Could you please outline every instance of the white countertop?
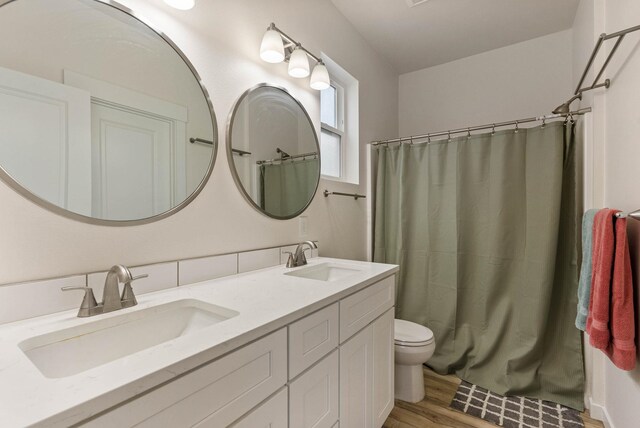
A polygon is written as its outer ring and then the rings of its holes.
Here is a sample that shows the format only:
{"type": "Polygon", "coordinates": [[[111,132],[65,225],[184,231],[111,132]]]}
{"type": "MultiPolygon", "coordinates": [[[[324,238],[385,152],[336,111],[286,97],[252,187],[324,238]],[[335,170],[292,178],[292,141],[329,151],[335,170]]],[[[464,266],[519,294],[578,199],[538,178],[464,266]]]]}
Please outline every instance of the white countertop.
{"type": "Polygon", "coordinates": [[[179,287],[139,296],[137,306],[90,318],[77,318],[76,310],[0,325],[0,427],[39,425],[50,427],[68,426],[83,420],[169,380],[185,372],[278,329],[298,319],[397,272],[397,266],[393,265],[324,258],[313,258],[306,267],[290,269],[279,266],[179,287]],[[237,311],[239,315],[193,333],[169,341],[72,376],[54,379],[45,377],[18,347],[19,343],[28,338],[106,318],[122,315],[126,311],[134,311],[182,299],[195,299],[237,311]],[[285,275],[283,273],[327,262],[357,265],[360,270],[352,275],[335,281],[327,282],[285,275]]]}

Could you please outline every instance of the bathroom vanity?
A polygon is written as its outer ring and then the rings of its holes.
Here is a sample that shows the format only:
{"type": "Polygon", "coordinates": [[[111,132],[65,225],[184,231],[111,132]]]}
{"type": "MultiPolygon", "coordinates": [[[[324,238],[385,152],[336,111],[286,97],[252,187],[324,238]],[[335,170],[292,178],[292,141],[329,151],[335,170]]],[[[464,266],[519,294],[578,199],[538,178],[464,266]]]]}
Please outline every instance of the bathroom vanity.
{"type": "Polygon", "coordinates": [[[395,282],[396,266],[316,257],[305,266],[291,269],[280,266],[203,282],[140,296],[138,306],[89,318],[77,318],[75,310],[7,324],[0,328],[0,420],[1,426],[102,426],[295,427],[381,427],[393,407],[394,363],[393,357],[395,282]]]}

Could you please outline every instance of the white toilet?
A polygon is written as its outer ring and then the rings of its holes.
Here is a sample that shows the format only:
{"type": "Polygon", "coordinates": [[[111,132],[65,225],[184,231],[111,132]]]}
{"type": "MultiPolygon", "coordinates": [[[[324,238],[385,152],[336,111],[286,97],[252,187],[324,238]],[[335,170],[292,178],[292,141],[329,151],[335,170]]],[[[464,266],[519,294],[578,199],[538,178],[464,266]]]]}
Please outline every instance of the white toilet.
{"type": "Polygon", "coordinates": [[[401,400],[408,402],[415,403],[423,400],[425,393],[423,375],[423,364],[429,360],[435,351],[435,342],[433,332],[429,329],[421,325],[411,322],[405,320],[395,319],[395,398],[401,400]]]}

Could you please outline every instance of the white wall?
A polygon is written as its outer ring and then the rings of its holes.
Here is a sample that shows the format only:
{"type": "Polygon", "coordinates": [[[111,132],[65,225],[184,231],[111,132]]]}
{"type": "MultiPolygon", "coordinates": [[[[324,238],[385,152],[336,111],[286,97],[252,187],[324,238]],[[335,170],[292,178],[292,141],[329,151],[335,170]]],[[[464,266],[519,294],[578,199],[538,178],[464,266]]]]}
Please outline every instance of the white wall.
{"type": "MultiPolygon", "coordinates": [[[[640,191],[637,186],[640,181],[640,109],[637,104],[640,91],[640,31],[626,37],[604,76],[612,79],[612,86],[607,91],[599,90],[583,100],[582,105],[592,105],[594,109],[593,118],[594,151],[591,169],[593,184],[588,198],[592,197],[594,206],[604,206],[625,210],[634,210],[640,208],[640,191]]],[[[594,367],[593,392],[594,405],[603,405],[607,425],[618,428],[637,426],[640,414],[640,362],[632,372],[620,371],[596,350],[592,362],[594,367]]],[[[574,44],[574,78],[577,82],[599,33],[611,33],[640,24],[640,3],[636,0],[582,0],[574,24],[575,37],[574,44]]],[[[632,265],[636,287],[636,310],[640,310],[640,292],[637,285],[640,271],[640,224],[630,219],[628,228],[632,258],[632,265]]],[[[613,46],[614,40],[607,42],[606,53],[613,46]]],[[[640,329],[640,320],[636,329],[637,346],[640,329]]]]}
{"type": "MultiPolygon", "coordinates": [[[[286,87],[304,104],[319,129],[319,94],[308,87],[308,80],[295,81],[286,74],[286,64],[274,65],[262,62],[258,55],[261,38],[269,23],[273,21],[315,53],[325,52],[360,81],[361,160],[365,158],[365,141],[397,135],[397,77],[389,65],[372,50],[328,0],[268,0],[263,1],[235,0],[199,1],[192,11],[182,12],[169,8],[160,0],[121,0],[122,4],[145,16],[179,45],[196,67],[211,95],[218,120],[220,141],[225,142],[227,115],[236,99],[248,88],[260,82],[267,82],[286,87]]],[[[218,158],[210,181],[196,200],[174,216],[148,225],[120,228],[87,225],[55,215],[35,205],[0,182],[0,284],[106,269],[115,263],[134,265],[285,244],[300,239],[297,220],[283,221],[271,220],[252,209],[243,198],[233,182],[226,159],[225,146],[220,144],[218,158]]],[[[366,259],[366,204],[346,198],[324,198],[320,193],[325,189],[365,193],[366,164],[361,162],[359,186],[321,181],[319,192],[307,213],[309,228],[308,238],[319,239],[323,255],[359,259],[366,259]]]]}
{"type": "Polygon", "coordinates": [[[401,135],[419,134],[548,114],[570,94],[572,78],[571,31],[567,30],[448,63],[401,75],[399,81],[399,126],[401,135]]]}

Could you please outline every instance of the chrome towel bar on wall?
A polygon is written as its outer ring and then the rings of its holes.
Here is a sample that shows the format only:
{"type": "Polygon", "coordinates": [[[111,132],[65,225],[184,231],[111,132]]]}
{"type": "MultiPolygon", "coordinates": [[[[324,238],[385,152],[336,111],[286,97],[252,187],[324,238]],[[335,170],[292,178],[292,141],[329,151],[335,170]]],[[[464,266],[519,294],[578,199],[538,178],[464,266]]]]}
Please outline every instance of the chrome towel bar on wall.
{"type": "Polygon", "coordinates": [[[632,212],[620,212],[616,214],[616,217],[619,218],[632,218],[638,220],[640,220],[640,209],[632,212]]]}
{"type": "Polygon", "coordinates": [[[366,198],[366,195],[362,195],[355,193],[353,193],[333,192],[325,189],[324,192],[324,196],[327,197],[330,195],[334,195],[343,196],[353,197],[356,201],[360,198],[366,198]]]}
{"type": "Polygon", "coordinates": [[[215,143],[213,141],[200,138],[190,138],[189,140],[192,144],[197,143],[199,143],[209,145],[214,145],[215,143]]]}
{"type": "Polygon", "coordinates": [[[604,82],[599,82],[603,75],[612,58],[616,52],[626,35],[633,32],[640,31],[640,25],[637,25],[614,33],[608,34],[604,33],[600,35],[584,70],[580,80],[575,90],[573,97],[553,110],[554,114],[569,112],[571,103],[577,99],[582,99],[582,93],[603,87],[608,89],[611,84],[611,79],[605,79],[604,82]],[[582,86],[604,42],[613,38],[617,39],[605,59],[599,71],[593,81],[591,85],[582,86]]]}

